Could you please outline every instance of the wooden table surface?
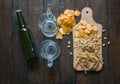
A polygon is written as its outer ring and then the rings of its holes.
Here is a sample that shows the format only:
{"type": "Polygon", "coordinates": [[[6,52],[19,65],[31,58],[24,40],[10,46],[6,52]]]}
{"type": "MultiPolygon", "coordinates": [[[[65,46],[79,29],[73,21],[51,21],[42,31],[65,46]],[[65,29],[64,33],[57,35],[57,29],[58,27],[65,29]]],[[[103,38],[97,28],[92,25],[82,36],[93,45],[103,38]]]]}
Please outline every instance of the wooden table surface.
{"type": "MultiPolygon", "coordinates": [[[[0,84],[120,84],[120,0],[0,0],[0,84]],[[38,27],[38,23],[37,21],[39,16],[46,11],[47,5],[51,7],[53,12],[54,13],[56,17],[66,9],[76,9],[81,11],[84,7],[88,6],[92,8],[94,14],[94,18],[96,22],[101,23],[106,31],[106,32],[103,33],[103,37],[107,37],[107,41],[103,39],[103,43],[107,44],[106,45],[103,49],[104,66],[102,71],[95,73],[97,72],[88,72],[86,76],[83,72],[74,71],[73,67],[73,56],[68,55],[72,50],[72,48],[69,49],[65,46],[67,46],[67,41],[71,40],[71,47],[72,45],[72,34],[68,36],[65,36],[63,40],[59,41],[54,38],[47,38],[42,35],[40,30],[38,27]],[[61,54],[59,59],[55,60],[54,64],[52,68],[48,68],[45,61],[40,56],[37,65],[34,69],[30,69],[27,64],[20,41],[18,33],[18,29],[17,20],[15,14],[15,10],[18,10],[16,9],[20,9],[23,11],[25,19],[33,34],[35,40],[36,46],[38,46],[40,42],[46,39],[52,39],[59,43],[59,44],[61,48],[61,54]],[[110,40],[111,44],[109,45],[106,43],[110,40]]],[[[81,17],[77,18],[77,22],[81,19],[79,18],[81,17]]]]}

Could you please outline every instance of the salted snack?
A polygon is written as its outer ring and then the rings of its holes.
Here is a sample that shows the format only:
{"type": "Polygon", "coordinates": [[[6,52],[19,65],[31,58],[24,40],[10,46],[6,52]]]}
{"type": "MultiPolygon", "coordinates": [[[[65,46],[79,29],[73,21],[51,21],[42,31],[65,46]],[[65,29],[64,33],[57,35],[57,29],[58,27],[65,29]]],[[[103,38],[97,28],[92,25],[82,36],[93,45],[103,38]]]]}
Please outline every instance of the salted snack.
{"type": "Polygon", "coordinates": [[[58,33],[56,36],[56,39],[60,39],[62,38],[58,38],[60,34],[59,33],[61,33],[63,35],[67,35],[71,34],[72,30],[72,27],[76,24],[75,17],[75,16],[79,16],[80,15],[80,11],[76,10],[76,11],[68,9],[66,9],[63,13],[62,12],[58,18],[57,17],[57,21],[58,25],[62,28],[60,28],[58,33]]]}
{"type": "Polygon", "coordinates": [[[56,39],[63,39],[63,36],[59,31],[56,36],[56,39]]]}
{"type": "Polygon", "coordinates": [[[88,71],[100,71],[102,69],[103,65],[102,48],[102,25],[95,22],[92,15],[92,9],[88,7],[84,7],[86,8],[83,8],[81,15],[81,19],[78,24],[76,24],[73,28],[73,65],[75,70],[80,71],[85,71],[85,73],[88,71]]]}
{"type": "Polygon", "coordinates": [[[98,33],[98,29],[95,25],[87,23],[85,20],[82,20],[76,25],[74,33],[75,34],[74,37],[74,49],[75,49],[77,50],[73,53],[77,53],[75,57],[75,61],[74,68],[81,71],[95,71],[99,70],[102,68],[100,66],[103,64],[103,59],[101,55],[102,55],[101,50],[101,37],[103,37],[99,34],[98,33]],[[97,68],[99,67],[101,68],[100,69],[97,68]]]}
{"type": "Polygon", "coordinates": [[[80,16],[81,13],[79,12],[81,11],[75,10],[74,15],[76,16],[80,16]]]}

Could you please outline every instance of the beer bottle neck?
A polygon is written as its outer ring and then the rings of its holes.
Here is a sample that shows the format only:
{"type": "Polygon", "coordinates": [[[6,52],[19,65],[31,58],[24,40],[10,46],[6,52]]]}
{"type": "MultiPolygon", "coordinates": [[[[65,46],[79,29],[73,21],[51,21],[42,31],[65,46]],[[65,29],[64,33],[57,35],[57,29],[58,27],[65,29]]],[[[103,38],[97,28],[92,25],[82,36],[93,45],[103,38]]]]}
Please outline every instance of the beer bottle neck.
{"type": "Polygon", "coordinates": [[[16,13],[18,21],[19,28],[25,28],[26,26],[26,24],[21,10],[17,10],[16,13]]]}

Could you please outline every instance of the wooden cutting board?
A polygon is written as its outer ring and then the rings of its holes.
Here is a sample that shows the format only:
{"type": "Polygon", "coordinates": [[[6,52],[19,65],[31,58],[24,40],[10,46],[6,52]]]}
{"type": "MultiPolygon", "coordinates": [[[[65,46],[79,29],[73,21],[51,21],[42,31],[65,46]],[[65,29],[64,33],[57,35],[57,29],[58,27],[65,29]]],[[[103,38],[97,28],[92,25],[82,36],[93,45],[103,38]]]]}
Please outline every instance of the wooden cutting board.
{"type": "MultiPolygon", "coordinates": [[[[87,7],[86,7],[84,8],[83,9],[81,15],[81,20],[83,20],[90,24],[91,24],[95,25],[98,29],[98,34],[102,36],[102,25],[95,22],[93,18],[93,12],[91,8],[87,7]]],[[[77,59],[76,54],[77,56],[78,52],[76,48],[73,48],[73,57],[74,55],[73,59],[73,63],[74,69],[79,71],[83,71],[82,67],[81,66],[75,67],[76,65],[76,57],[77,59]]],[[[78,24],[76,24],[73,28],[73,47],[75,47],[74,38],[75,40],[75,30],[76,32],[75,28],[76,28],[78,24]]],[[[98,71],[102,69],[103,65],[104,64],[99,64],[97,69],[94,71],[98,71]]],[[[100,40],[100,46],[101,58],[102,56],[102,37],[100,40]]],[[[87,70],[85,71],[90,71],[88,70],[87,70]]]]}

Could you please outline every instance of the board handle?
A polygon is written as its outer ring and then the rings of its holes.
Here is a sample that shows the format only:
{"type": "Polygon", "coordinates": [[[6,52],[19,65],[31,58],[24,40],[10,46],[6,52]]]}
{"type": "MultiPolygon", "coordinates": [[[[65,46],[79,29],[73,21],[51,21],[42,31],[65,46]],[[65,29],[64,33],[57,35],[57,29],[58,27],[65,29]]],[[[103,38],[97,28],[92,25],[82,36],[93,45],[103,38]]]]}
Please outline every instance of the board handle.
{"type": "MultiPolygon", "coordinates": [[[[102,25],[98,23],[97,24],[93,18],[93,12],[91,8],[90,7],[86,7],[82,9],[82,11],[81,20],[85,20],[86,22],[97,26],[99,31],[101,31],[102,29],[102,25]]],[[[99,33],[100,33],[101,32],[99,32],[99,33]]]]}
{"type": "Polygon", "coordinates": [[[82,13],[81,18],[83,20],[87,20],[88,23],[91,22],[95,21],[93,19],[93,13],[91,8],[87,7],[86,7],[82,9],[82,13]]]}

